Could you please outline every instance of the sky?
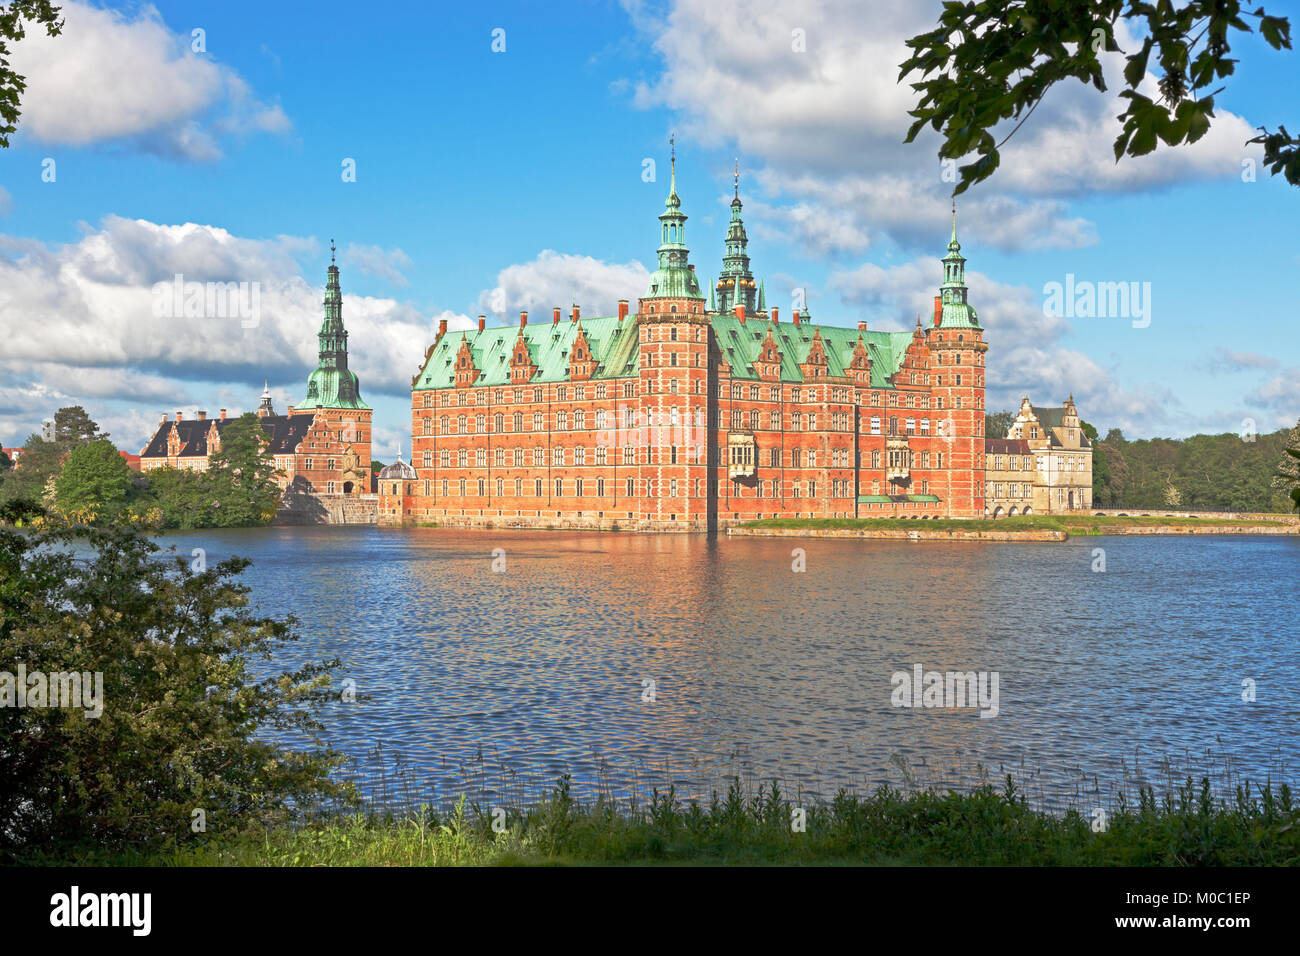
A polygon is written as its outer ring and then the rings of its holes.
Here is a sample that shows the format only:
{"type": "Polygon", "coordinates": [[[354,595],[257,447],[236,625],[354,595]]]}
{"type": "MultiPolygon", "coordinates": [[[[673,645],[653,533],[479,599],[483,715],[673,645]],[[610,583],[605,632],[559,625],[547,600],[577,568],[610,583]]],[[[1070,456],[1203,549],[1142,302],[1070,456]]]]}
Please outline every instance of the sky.
{"type": "MultiPolygon", "coordinates": [[[[330,240],[336,241],[352,366],[375,413],[375,458],[409,447],[409,385],[439,325],[517,324],[520,309],[545,321],[554,305],[603,316],[642,294],[654,260],[673,135],[690,258],[703,278],[719,272],[736,162],[753,270],[785,321],[800,288],[816,323],[902,330],[931,308],[951,227],[951,182],[930,132],[903,144],[915,93],[897,78],[906,38],[934,27],[937,1],[794,0],[390,5],[380,18],[353,4],[226,3],[66,4],[63,36],[34,31],[13,46],[12,67],[29,77],[18,132],[0,156],[0,445],[18,445],[60,406],[82,404],[124,450],[139,451],[163,414],[253,410],[267,381],[278,411],[302,399],[316,353],[330,240]],[[189,316],[170,293],[177,274],[186,282],[249,283],[242,313],[189,316]]],[[[1199,144],[1114,162],[1118,82],[1104,93],[1076,84],[1055,89],[1005,147],[999,172],[958,199],[958,225],[973,303],[987,331],[989,410],[1059,403],[1072,393],[1085,420],[1132,438],[1290,428],[1300,415],[1298,190],[1269,175],[1250,139],[1257,126],[1299,125],[1300,57],[1250,37],[1233,42],[1241,63],[1218,97],[1215,124],[1199,144]],[[1128,315],[1054,309],[1052,286],[1137,283],[1128,315]]],[[[1300,34],[1300,2],[1268,3],[1300,34]]],[[[1117,53],[1104,61],[1112,78],[1123,63],[1117,53]]]]}

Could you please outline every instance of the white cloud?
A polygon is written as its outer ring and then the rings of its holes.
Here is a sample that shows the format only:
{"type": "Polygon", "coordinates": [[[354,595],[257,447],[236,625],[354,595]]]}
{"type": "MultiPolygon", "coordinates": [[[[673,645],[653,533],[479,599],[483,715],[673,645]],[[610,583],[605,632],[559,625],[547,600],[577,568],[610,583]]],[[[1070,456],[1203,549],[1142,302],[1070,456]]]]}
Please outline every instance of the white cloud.
{"type": "MultiPolygon", "coordinates": [[[[284,236],[269,240],[245,239],[217,227],[191,223],[167,225],[110,216],[75,242],[53,247],[0,235],[0,337],[6,344],[0,379],[0,431],[23,437],[62,404],[104,407],[107,401],[125,404],[152,424],[161,408],[253,408],[264,377],[278,383],[275,393],[281,405],[301,400],[308,372],[316,365],[325,265],[312,277],[301,275],[295,256],[321,253],[315,240],[284,236]],[[185,318],[155,315],[155,283],[171,285],[179,272],[187,282],[255,282],[260,291],[260,315],[256,326],[245,328],[240,318],[185,318]]],[[[347,294],[347,257],[341,260],[345,318],[350,337],[350,365],[359,375],[363,396],[407,395],[424,347],[435,338],[438,317],[452,318],[452,327],[468,327],[469,317],[449,312],[430,320],[408,304],[389,298],[347,294]]]]}
{"type": "Polygon", "coordinates": [[[400,248],[386,250],[377,245],[363,245],[349,244],[343,252],[348,261],[363,274],[385,279],[395,286],[402,287],[410,285],[402,271],[411,267],[412,263],[408,255],[400,248]]]}
{"type": "MultiPolygon", "coordinates": [[[[907,83],[898,83],[898,65],[909,56],[904,40],[934,27],[940,4],[905,1],[864,5],[854,0],[833,0],[812,6],[799,0],[769,0],[760,6],[724,0],[677,0],[665,15],[630,2],[629,11],[637,27],[650,36],[665,65],[660,76],[637,86],[634,101],[642,107],[665,106],[678,112],[686,134],[708,146],[736,148],[760,170],[757,177],[766,199],[757,228],[792,234],[816,255],[859,254],[884,234],[916,249],[943,234],[952,182],[944,180],[936,152],[938,136],[927,129],[914,144],[903,144],[916,95],[907,83]],[[794,30],[804,31],[806,53],[791,49],[794,30]]],[[[1085,246],[1097,241],[1092,225],[1069,214],[1065,201],[1087,191],[1126,192],[1239,174],[1252,124],[1220,109],[1210,133],[1199,143],[1115,164],[1111,145],[1118,130],[1118,81],[1108,93],[1061,83],[1004,149],[996,176],[965,195],[962,206],[971,236],[1003,248],[1085,246]]],[[[1122,55],[1105,55],[1107,73],[1117,77],[1122,55]]]]}
{"type": "Polygon", "coordinates": [[[85,146],[108,141],[125,141],[144,151],[191,161],[211,161],[222,156],[220,138],[260,132],[286,132],[291,124],[279,106],[260,102],[237,72],[217,62],[211,54],[191,52],[190,35],[171,32],[154,6],[143,5],[134,16],[69,1],[61,6],[65,23],[61,35],[49,38],[43,30],[31,30],[13,48],[12,67],[27,78],[27,89],[22,98],[19,134],[53,145],[85,146]]]}
{"type": "MultiPolygon", "coordinates": [[[[1181,414],[1181,406],[1168,390],[1147,386],[1120,386],[1112,374],[1084,354],[1062,343],[1072,330],[1066,319],[1045,314],[1041,295],[1026,287],[1001,284],[977,272],[966,272],[970,302],[977,308],[989,348],[986,404],[989,410],[1014,409],[1025,395],[1039,405],[1056,405],[1073,393],[1084,418],[1105,427],[1117,427],[1146,433],[1156,425],[1171,422],[1181,414]]],[[[933,259],[921,259],[887,268],[869,264],[833,274],[829,286],[847,304],[873,311],[872,328],[911,328],[919,315],[924,326],[932,324],[936,269],[933,259]]]]}
{"type": "Polygon", "coordinates": [[[528,310],[534,319],[544,315],[549,316],[552,308],[558,305],[567,314],[572,303],[576,302],[585,315],[616,315],[618,299],[626,298],[634,311],[636,299],[646,291],[650,273],[639,261],[620,264],[604,262],[588,256],[559,253],[553,250],[544,250],[531,262],[508,266],[499,272],[495,287],[483,291],[479,298],[479,313],[502,318],[522,310],[528,310]]]}

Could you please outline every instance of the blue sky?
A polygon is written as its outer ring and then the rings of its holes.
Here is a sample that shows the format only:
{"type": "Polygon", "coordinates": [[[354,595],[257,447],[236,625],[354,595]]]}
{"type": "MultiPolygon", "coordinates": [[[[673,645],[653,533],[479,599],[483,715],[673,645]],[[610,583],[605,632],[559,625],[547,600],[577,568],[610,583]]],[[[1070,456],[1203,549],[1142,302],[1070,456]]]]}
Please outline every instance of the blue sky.
{"type": "MultiPolygon", "coordinates": [[[[253,407],[266,377],[280,406],[300,398],[313,357],[329,238],[338,240],[353,365],[376,412],[377,458],[409,432],[407,387],[441,316],[462,327],[480,312],[507,323],[577,300],[587,314],[609,314],[617,298],[637,299],[653,257],[667,176],[667,135],[677,132],[678,177],[694,264],[704,277],[719,270],[734,156],[739,156],[752,265],[786,318],[794,288],[806,288],[816,322],[904,328],[935,294],[948,227],[949,192],[931,140],[903,146],[911,92],[895,83],[903,39],[933,24],[937,3],[673,3],[398,5],[377,18],[353,5],[319,2],[309,12],[241,2],[69,7],[64,37],[20,42],[13,62],[30,77],[19,134],[0,156],[0,443],[16,445],[60,404],[84,404],[126,449],[138,450],[162,411],[253,407]],[[189,319],[150,315],[151,288],[179,272],[196,280],[260,282],[261,316],[253,329],[224,318],[189,319]],[[341,178],[344,159],[356,160],[356,182],[341,178]],[[204,30],[204,52],[191,50],[193,28],[204,30]],[[505,52],[492,51],[495,29],[505,30],[505,52]],[[55,160],[56,181],[42,181],[45,160],[55,160]]],[[[1243,62],[1219,100],[1219,121],[1198,147],[1114,164],[1115,96],[1075,87],[1054,92],[1007,148],[1000,173],[959,200],[959,225],[975,303],[989,332],[990,408],[1012,407],[1022,394],[1049,405],[1073,392],[1086,419],[1137,436],[1237,431],[1246,417],[1268,431],[1300,417],[1294,284],[1300,273],[1297,192],[1256,167],[1255,182],[1242,181],[1242,164],[1260,156],[1243,142],[1257,125],[1297,124],[1298,60],[1250,38],[1235,48],[1243,62]],[[1138,329],[1126,318],[1057,318],[1043,313],[1045,283],[1077,281],[1151,283],[1151,325],[1138,329]]],[[[1297,20],[1296,3],[1268,6],[1297,20]]]]}

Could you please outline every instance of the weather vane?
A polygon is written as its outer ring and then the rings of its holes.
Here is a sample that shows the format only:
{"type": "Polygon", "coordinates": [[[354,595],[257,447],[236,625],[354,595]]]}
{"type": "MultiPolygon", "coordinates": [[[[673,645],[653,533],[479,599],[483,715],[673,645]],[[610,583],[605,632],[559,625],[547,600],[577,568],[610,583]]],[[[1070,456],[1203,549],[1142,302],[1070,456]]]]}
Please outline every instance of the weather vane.
{"type": "Polygon", "coordinates": [[[331,238],[331,262],[334,263],[335,259],[334,252],[335,254],[335,242],[333,238],[331,238]]]}
{"type": "Polygon", "coordinates": [[[739,176],[738,157],[735,157],[735,162],[733,175],[734,179],[734,183],[735,197],[738,198],[738,180],[739,176]]]}

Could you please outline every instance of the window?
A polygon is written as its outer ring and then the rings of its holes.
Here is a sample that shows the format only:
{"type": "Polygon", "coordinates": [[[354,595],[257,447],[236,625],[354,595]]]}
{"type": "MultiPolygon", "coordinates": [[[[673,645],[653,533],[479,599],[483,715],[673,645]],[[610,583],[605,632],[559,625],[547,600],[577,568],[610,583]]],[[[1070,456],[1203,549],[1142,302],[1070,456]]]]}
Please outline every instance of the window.
{"type": "Polygon", "coordinates": [[[538,446],[533,449],[532,464],[536,467],[544,466],[545,460],[545,451],[543,447],[538,446]]]}
{"type": "Polygon", "coordinates": [[[872,417],[870,423],[870,433],[874,435],[879,435],[881,432],[881,419],[878,417],[872,417]]]}
{"type": "Polygon", "coordinates": [[[535,496],[540,498],[543,494],[543,482],[541,478],[536,478],[535,481],[534,492],[535,496]]]}
{"type": "Polygon", "coordinates": [[[498,497],[504,496],[504,483],[502,478],[498,477],[496,480],[496,493],[498,497]]]}
{"type": "Polygon", "coordinates": [[[635,479],[631,478],[627,478],[625,484],[625,493],[628,498],[635,497],[635,479]]]}
{"type": "Polygon", "coordinates": [[[504,414],[499,412],[494,415],[494,430],[498,435],[504,431],[504,414]]]}
{"type": "Polygon", "coordinates": [[[635,446],[627,445],[623,447],[622,460],[623,458],[623,464],[629,465],[635,463],[635,446]]]}
{"type": "Polygon", "coordinates": [[[524,466],[524,449],[521,447],[516,447],[513,451],[513,465],[516,467],[520,467],[524,466]]]}
{"type": "Polygon", "coordinates": [[[423,434],[427,436],[433,434],[433,420],[429,417],[425,417],[423,420],[423,434]]]}
{"type": "Polygon", "coordinates": [[[477,480],[478,497],[486,497],[486,480],[482,478],[477,480]]]}
{"type": "Polygon", "coordinates": [[[578,477],[575,481],[575,496],[579,497],[583,497],[583,479],[578,477]]]}
{"type": "Polygon", "coordinates": [[[480,448],[476,450],[476,467],[483,468],[487,466],[487,448],[480,448]]]}
{"type": "Polygon", "coordinates": [[[564,449],[559,447],[553,449],[553,453],[552,462],[553,466],[563,466],[565,461],[564,449]]]}
{"type": "Polygon", "coordinates": [[[524,418],[522,412],[516,411],[513,415],[513,427],[514,431],[519,432],[523,431],[524,427],[524,418]]]}
{"type": "Polygon", "coordinates": [[[780,430],[780,423],[781,425],[780,414],[778,411],[772,411],[769,415],[769,426],[770,430],[776,431],[780,430]]]}
{"type": "Polygon", "coordinates": [[[579,445],[575,450],[574,464],[580,466],[585,465],[586,461],[585,448],[579,445]]]}
{"type": "Polygon", "coordinates": [[[505,467],[505,448],[498,448],[494,450],[494,463],[496,467],[505,467]]]}
{"type": "Polygon", "coordinates": [[[424,467],[428,468],[432,466],[432,450],[426,449],[423,453],[423,463],[424,467]]]}
{"type": "Polygon", "coordinates": [[[554,497],[563,497],[563,480],[557,477],[554,481],[554,497]]]}

